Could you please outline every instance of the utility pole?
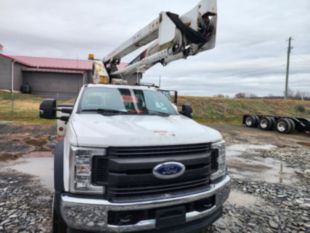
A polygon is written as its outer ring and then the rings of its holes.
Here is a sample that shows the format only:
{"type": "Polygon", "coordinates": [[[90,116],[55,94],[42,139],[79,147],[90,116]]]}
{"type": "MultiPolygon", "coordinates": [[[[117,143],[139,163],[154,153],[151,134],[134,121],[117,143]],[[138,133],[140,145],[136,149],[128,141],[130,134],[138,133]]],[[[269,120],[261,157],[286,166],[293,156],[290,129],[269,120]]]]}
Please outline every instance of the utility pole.
{"type": "Polygon", "coordinates": [[[285,89],[285,99],[288,99],[288,89],[289,91],[288,85],[289,77],[290,61],[290,55],[292,47],[291,44],[292,39],[290,36],[288,42],[287,58],[286,74],[285,89]]]}

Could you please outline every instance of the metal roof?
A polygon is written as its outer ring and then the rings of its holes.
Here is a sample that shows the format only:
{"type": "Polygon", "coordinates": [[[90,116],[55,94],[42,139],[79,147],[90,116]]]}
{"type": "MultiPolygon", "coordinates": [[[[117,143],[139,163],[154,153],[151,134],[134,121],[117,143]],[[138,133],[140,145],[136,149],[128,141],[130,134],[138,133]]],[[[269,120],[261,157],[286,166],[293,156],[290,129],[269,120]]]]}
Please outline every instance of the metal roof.
{"type": "MultiPolygon", "coordinates": [[[[13,60],[30,68],[43,69],[51,69],[66,70],[85,71],[83,72],[92,70],[92,67],[93,61],[91,60],[67,59],[61,58],[36,57],[28,56],[21,56],[7,55],[0,53],[0,57],[3,57],[8,59],[13,60]]],[[[126,63],[122,63],[118,65],[118,68],[121,69],[125,68],[127,65],[126,63]]]]}
{"type": "Polygon", "coordinates": [[[37,68],[22,68],[22,71],[35,72],[40,72],[57,73],[62,73],[79,74],[84,74],[85,71],[81,70],[69,70],[65,69],[67,70],[59,69],[53,69],[37,68]]]}
{"type": "Polygon", "coordinates": [[[18,62],[26,65],[32,67],[38,68],[57,69],[82,70],[84,71],[91,70],[93,61],[89,60],[68,59],[58,58],[37,57],[23,56],[9,56],[18,62]]]}

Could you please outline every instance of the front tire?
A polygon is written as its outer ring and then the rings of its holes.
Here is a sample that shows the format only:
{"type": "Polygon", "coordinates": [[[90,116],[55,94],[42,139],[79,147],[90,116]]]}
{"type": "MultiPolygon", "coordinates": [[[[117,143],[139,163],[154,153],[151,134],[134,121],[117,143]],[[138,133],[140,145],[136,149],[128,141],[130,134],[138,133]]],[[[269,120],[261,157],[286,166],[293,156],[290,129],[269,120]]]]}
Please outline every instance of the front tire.
{"type": "Polygon", "coordinates": [[[54,194],[53,203],[53,217],[52,232],[55,233],[67,233],[67,227],[60,214],[59,211],[57,211],[57,209],[59,210],[60,209],[56,206],[60,203],[59,202],[55,200],[55,196],[54,194]]]}

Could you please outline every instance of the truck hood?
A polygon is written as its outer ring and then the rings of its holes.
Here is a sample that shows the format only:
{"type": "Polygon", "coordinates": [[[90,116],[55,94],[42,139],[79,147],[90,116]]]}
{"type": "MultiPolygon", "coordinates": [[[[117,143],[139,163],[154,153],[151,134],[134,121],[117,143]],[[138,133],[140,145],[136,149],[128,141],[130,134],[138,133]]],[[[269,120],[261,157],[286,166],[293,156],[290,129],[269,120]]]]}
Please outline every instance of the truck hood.
{"type": "Polygon", "coordinates": [[[174,115],[167,117],[159,116],[127,115],[105,116],[98,114],[75,114],[69,121],[76,135],[78,146],[97,147],[122,146],[145,146],[168,145],[193,144],[198,143],[214,142],[222,139],[221,134],[215,130],[200,124],[188,118],[181,115],[174,115]]]}

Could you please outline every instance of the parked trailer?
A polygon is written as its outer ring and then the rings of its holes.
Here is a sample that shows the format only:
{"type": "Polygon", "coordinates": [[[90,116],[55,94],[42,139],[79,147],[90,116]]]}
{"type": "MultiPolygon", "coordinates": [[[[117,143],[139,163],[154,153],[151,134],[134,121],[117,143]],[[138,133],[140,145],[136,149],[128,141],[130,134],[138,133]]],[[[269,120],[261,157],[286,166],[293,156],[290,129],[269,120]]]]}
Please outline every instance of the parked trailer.
{"type": "Polygon", "coordinates": [[[310,119],[308,119],[297,117],[282,116],[264,115],[253,115],[247,114],[243,116],[243,124],[247,127],[259,127],[260,129],[267,130],[274,130],[274,129],[281,133],[285,133],[288,134],[294,132],[295,130],[301,132],[308,133],[309,135],[310,131],[310,119]]]}

